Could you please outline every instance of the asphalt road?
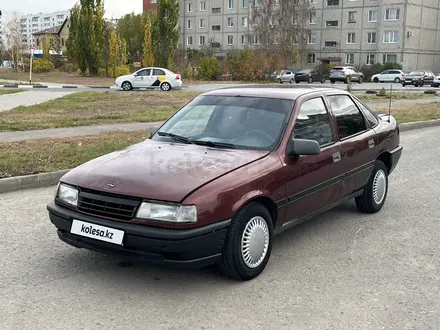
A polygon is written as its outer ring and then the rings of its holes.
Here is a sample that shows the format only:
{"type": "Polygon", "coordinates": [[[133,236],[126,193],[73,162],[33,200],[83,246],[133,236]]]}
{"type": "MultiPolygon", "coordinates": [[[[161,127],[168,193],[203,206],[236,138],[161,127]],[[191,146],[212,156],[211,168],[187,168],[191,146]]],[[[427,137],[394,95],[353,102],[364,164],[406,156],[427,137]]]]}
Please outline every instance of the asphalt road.
{"type": "Polygon", "coordinates": [[[379,214],[365,215],[357,212],[353,203],[348,203],[282,234],[275,242],[272,257],[264,273],[252,281],[243,283],[227,280],[211,269],[192,271],[170,271],[139,263],[132,266],[122,263],[120,259],[70,247],[58,240],[55,230],[48,219],[45,206],[53,196],[54,188],[33,190],[0,195],[0,329],[326,329],[440,329],[440,261],[438,248],[440,239],[440,211],[438,207],[440,164],[439,128],[403,132],[402,140],[405,150],[398,168],[391,176],[389,196],[384,208],[379,214]]]}

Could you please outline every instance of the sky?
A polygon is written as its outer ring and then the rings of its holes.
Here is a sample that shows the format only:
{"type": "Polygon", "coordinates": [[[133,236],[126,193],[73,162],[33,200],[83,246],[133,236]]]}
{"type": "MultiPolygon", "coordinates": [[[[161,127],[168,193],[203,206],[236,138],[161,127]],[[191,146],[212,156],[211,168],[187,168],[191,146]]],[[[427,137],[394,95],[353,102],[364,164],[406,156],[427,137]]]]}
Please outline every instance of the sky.
{"type": "MultiPolygon", "coordinates": [[[[4,15],[3,21],[8,21],[14,11],[21,15],[44,13],[50,13],[56,11],[60,11],[69,10],[78,0],[17,0],[12,1],[10,0],[0,0],[0,9],[4,15]]],[[[138,13],[142,12],[142,0],[104,0],[105,2],[106,18],[116,17],[120,17],[125,14],[133,12],[138,13]]]]}

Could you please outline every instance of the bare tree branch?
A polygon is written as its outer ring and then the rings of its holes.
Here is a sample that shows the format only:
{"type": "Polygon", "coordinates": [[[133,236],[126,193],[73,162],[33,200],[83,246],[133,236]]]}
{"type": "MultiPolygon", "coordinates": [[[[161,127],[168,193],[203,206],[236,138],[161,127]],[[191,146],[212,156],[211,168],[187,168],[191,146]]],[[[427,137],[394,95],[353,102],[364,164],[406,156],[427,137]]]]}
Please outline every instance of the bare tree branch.
{"type": "Polygon", "coordinates": [[[6,26],[5,29],[5,47],[12,60],[14,64],[14,70],[17,71],[19,62],[23,62],[23,54],[25,47],[22,42],[21,25],[21,21],[17,13],[14,13],[12,18],[6,26]]]}

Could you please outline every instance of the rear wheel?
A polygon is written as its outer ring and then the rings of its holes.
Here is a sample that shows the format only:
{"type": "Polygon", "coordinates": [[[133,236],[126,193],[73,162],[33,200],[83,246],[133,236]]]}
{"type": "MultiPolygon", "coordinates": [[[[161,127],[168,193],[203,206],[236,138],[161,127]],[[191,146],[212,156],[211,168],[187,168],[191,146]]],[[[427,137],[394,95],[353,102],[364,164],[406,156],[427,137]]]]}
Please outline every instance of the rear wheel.
{"type": "Polygon", "coordinates": [[[162,83],[160,87],[162,91],[170,91],[171,89],[171,85],[167,82],[163,82],[165,83],[162,83]]]}
{"type": "Polygon", "coordinates": [[[321,83],[325,83],[326,81],[327,80],[323,77],[321,80],[321,83]]]}
{"type": "Polygon", "coordinates": [[[124,91],[129,91],[133,89],[132,84],[130,82],[126,81],[124,82],[123,82],[121,86],[124,91]]]}
{"type": "Polygon", "coordinates": [[[333,84],[336,82],[334,80],[330,80],[330,83],[333,84]]]}
{"type": "Polygon", "coordinates": [[[294,81],[298,84],[299,84],[299,81],[298,80],[294,81]]]}
{"type": "Polygon", "coordinates": [[[276,80],[279,81],[277,82],[281,84],[282,82],[282,80],[281,79],[276,80]]]}
{"type": "Polygon", "coordinates": [[[308,78],[308,83],[311,84],[309,83],[313,83],[313,78],[311,77],[308,78]]]}
{"type": "Polygon", "coordinates": [[[368,213],[375,213],[379,211],[383,206],[386,200],[388,189],[388,173],[387,169],[385,165],[381,160],[377,160],[374,167],[373,171],[367,184],[364,188],[363,194],[359,196],[355,199],[357,207],[361,212],[368,213]]]}
{"type": "Polygon", "coordinates": [[[363,83],[363,78],[361,75],[359,78],[359,82],[358,80],[359,84],[361,84],[363,83]]]}
{"type": "Polygon", "coordinates": [[[402,80],[398,77],[397,76],[394,80],[395,83],[400,83],[401,81],[402,80]]]}
{"type": "Polygon", "coordinates": [[[348,84],[352,83],[351,82],[351,77],[349,76],[347,77],[346,78],[345,83],[348,84]]]}
{"type": "Polygon", "coordinates": [[[249,280],[258,276],[264,269],[270,257],[272,246],[272,238],[273,228],[272,219],[268,211],[262,204],[255,202],[251,202],[242,208],[233,218],[226,237],[221,260],[219,265],[222,272],[228,277],[240,280],[249,280]]]}

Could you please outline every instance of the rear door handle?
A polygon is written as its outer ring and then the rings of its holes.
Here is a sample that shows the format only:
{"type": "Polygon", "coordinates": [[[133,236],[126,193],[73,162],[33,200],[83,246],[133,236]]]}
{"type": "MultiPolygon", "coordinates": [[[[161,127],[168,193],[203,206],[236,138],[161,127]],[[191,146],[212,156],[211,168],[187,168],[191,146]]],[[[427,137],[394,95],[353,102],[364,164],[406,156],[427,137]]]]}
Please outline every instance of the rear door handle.
{"type": "Polygon", "coordinates": [[[370,139],[368,142],[368,144],[369,148],[373,148],[375,145],[375,143],[373,139],[370,139]]]}
{"type": "Polygon", "coordinates": [[[341,156],[340,152],[337,152],[332,155],[333,159],[334,164],[335,163],[340,161],[341,160],[341,156]]]}

